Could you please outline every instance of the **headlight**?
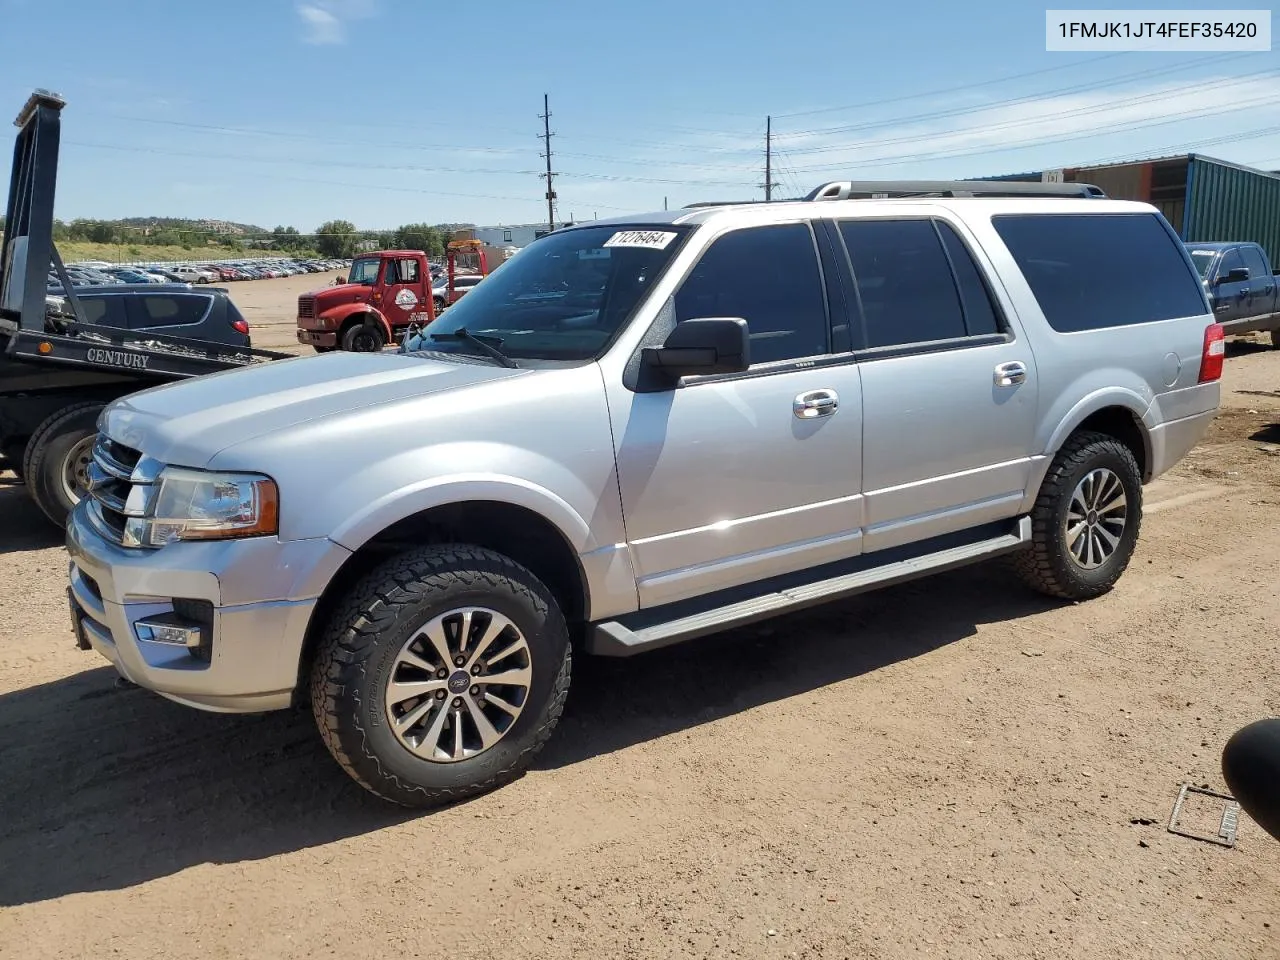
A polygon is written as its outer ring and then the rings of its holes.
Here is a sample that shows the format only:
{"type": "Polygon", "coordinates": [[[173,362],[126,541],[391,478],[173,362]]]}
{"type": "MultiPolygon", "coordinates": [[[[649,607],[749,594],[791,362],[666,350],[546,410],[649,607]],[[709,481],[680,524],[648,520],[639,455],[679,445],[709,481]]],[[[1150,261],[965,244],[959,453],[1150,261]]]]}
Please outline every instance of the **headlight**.
{"type": "Polygon", "coordinates": [[[126,525],[125,539],[144,546],[159,547],[180,540],[224,539],[275,534],[278,530],[278,492],[276,484],[269,477],[253,474],[217,473],[166,466],[160,475],[144,517],[129,518],[126,525]]]}

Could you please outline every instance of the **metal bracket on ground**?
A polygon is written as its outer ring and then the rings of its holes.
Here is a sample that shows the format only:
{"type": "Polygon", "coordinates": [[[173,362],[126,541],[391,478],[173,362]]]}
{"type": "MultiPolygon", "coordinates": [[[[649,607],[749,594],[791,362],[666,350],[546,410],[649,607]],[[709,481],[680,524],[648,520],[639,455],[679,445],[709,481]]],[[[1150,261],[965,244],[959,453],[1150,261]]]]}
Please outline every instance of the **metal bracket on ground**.
{"type": "Polygon", "coordinates": [[[1231,848],[1235,845],[1240,809],[1240,805],[1232,796],[1187,784],[1183,784],[1173,807],[1167,831],[1175,834],[1231,848]],[[1222,801],[1222,807],[1216,834],[1202,833],[1183,827],[1180,822],[1187,797],[1192,795],[1205,797],[1222,801]]]}

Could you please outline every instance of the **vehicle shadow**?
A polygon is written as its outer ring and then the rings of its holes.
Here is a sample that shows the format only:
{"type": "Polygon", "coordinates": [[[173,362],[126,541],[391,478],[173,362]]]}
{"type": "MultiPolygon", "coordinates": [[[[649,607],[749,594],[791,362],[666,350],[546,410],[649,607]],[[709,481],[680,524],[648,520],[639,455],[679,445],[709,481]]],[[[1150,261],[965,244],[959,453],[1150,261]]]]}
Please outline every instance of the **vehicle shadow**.
{"type": "MultiPolygon", "coordinates": [[[[0,697],[0,865],[0,906],[13,906],[77,893],[125,888],[199,864],[255,860],[365,834],[424,814],[387,805],[351,782],[324,750],[306,712],[283,712],[258,716],[213,715],[181,707],[140,689],[116,687],[114,671],[106,666],[0,697]]],[[[1020,588],[997,566],[963,570],[624,661],[579,657],[566,714],[537,768],[558,769],[738,712],[865,674],[970,637],[978,624],[1003,621],[1050,608],[1051,603],[1020,588]]]]}
{"type": "Polygon", "coordinates": [[[48,520],[27,494],[25,486],[10,474],[2,474],[0,478],[0,555],[46,549],[59,546],[64,542],[63,532],[48,520]]]}
{"type": "Polygon", "coordinates": [[[1274,423],[1262,427],[1250,435],[1249,439],[1254,441],[1275,444],[1280,444],[1280,423],[1274,423]]]}
{"type": "Polygon", "coordinates": [[[993,562],[832,603],[628,659],[580,658],[574,665],[574,676],[565,714],[536,766],[547,769],[565,766],[875,671],[890,664],[918,657],[974,635],[977,625],[1011,620],[1053,608],[1055,603],[1018,585],[1004,564],[993,562]]]}
{"type": "Polygon", "coordinates": [[[1229,358],[1259,353],[1265,353],[1272,352],[1275,348],[1261,340],[1245,339],[1235,339],[1227,338],[1225,348],[1225,356],[1229,358]]]}

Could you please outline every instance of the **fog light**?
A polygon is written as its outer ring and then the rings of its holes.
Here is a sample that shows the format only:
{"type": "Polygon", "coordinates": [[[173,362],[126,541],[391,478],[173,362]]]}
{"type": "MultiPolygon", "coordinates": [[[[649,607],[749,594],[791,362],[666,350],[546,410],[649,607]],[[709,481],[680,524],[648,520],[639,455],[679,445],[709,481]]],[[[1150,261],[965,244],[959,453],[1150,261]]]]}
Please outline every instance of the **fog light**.
{"type": "Polygon", "coordinates": [[[203,626],[189,621],[170,613],[140,620],[135,623],[135,632],[140,641],[155,642],[197,650],[201,646],[203,635],[203,626]]]}

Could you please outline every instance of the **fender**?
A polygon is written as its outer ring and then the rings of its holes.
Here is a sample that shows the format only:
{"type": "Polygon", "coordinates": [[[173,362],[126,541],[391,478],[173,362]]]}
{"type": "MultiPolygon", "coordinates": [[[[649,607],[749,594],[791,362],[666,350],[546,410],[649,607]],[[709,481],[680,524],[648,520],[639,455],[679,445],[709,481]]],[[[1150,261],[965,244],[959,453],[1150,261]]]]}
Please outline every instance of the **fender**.
{"type": "Polygon", "coordinates": [[[496,501],[524,508],[541,516],[560,532],[570,546],[580,555],[594,549],[596,545],[588,522],[564,500],[553,492],[524,479],[496,474],[459,474],[425,480],[389,493],[369,503],[341,523],[329,536],[333,541],[354,552],[382,531],[399,521],[435,507],[470,501],[496,501]]]}
{"type": "Polygon", "coordinates": [[[1131,389],[1115,386],[1100,389],[1088,394],[1074,405],[1061,420],[1044,447],[1045,458],[1051,458],[1061,447],[1071,433],[1092,414],[1109,407],[1119,407],[1129,410],[1141,426],[1143,435],[1149,451],[1149,431],[1154,426],[1150,412],[1150,401],[1131,389]]]}
{"type": "Polygon", "coordinates": [[[319,317],[331,322],[333,331],[338,331],[351,316],[357,314],[366,314],[375,318],[382,328],[388,344],[395,342],[391,325],[385,316],[376,308],[366,302],[355,302],[336,306],[320,313],[319,317]]]}

